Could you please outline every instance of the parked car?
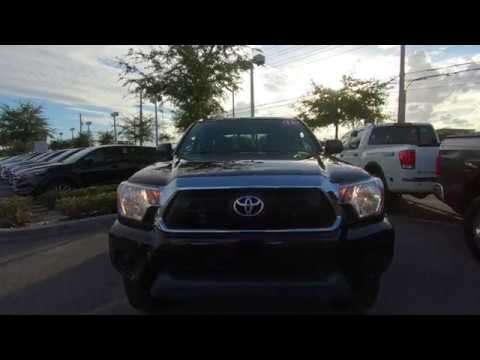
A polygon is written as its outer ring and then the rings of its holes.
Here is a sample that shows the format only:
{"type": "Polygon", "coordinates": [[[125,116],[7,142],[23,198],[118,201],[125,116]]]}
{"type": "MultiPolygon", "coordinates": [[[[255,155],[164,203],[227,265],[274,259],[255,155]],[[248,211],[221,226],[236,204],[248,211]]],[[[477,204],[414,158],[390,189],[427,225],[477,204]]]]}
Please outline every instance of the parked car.
{"type": "Polygon", "coordinates": [[[344,149],[338,157],[347,163],[361,167],[382,180],[388,198],[393,198],[398,194],[410,194],[421,198],[433,193],[436,182],[435,171],[435,163],[439,145],[438,137],[432,125],[423,123],[410,123],[402,124],[391,123],[387,124],[371,125],[348,132],[342,139],[344,149]]]}
{"type": "Polygon", "coordinates": [[[435,186],[435,195],[464,217],[465,235],[468,244],[475,254],[480,260],[480,133],[475,134],[449,137],[442,141],[437,160],[437,175],[439,183],[435,186]]]}
{"type": "Polygon", "coordinates": [[[14,172],[21,169],[31,166],[40,165],[51,160],[52,159],[62,154],[68,150],[64,149],[62,150],[49,151],[40,156],[35,158],[31,160],[25,161],[20,162],[9,165],[6,166],[5,175],[5,180],[10,184],[12,184],[14,172]]]}
{"type": "Polygon", "coordinates": [[[40,153],[34,153],[30,152],[32,153],[27,153],[15,155],[2,160],[1,162],[0,160],[0,170],[2,166],[8,163],[16,161],[20,161],[20,160],[25,158],[35,156],[33,155],[37,155],[40,153]]]}
{"type": "Polygon", "coordinates": [[[0,177],[3,179],[7,178],[6,177],[6,172],[9,167],[15,164],[17,164],[26,161],[32,160],[45,155],[45,153],[29,153],[27,154],[23,154],[8,160],[4,161],[0,166],[0,177]]]}
{"type": "Polygon", "coordinates": [[[127,178],[140,169],[157,161],[157,150],[153,147],[145,147],[130,145],[106,145],[104,146],[92,147],[81,150],[61,162],[36,167],[17,175],[15,182],[15,190],[17,194],[26,195],[36,195],[49,190],[67,191],[74,188],[96,185],[119,183],[127,178]]]}
{"type": "Polygon", "coordinates": [[[19,177],[19,175],[27,172],[31,170],[33,171],[40,168],[51,165],[51,164],[60,163],[67,159],[71,156],[85,148],[75,148],[73,149],[66,149],[59,152],[51,156],[47,159],[42,159],[42,161],[33,162],[29,164],[16,167],[11,170],[11,179],[8,180],[15,189],[16,185],[15,184],[19,177]]]}
{"type": "Polygon", "coordinates": [[[141,311],[155,311],[157,305],[183,295],[215,294],[268,293],[280,296],[297,291],[308,291],[317,301],[366,308],[374,303],[379,290],[381,276],[391,262],[393,254],[394,230],[384,213],[382,182],[362,169],[343,164],[331,156],[343,150],[340,141],[329,141],[322,147],[308,128],[298,119],[266,118],[202,119],[188,129],[175,150],[168,143],[158,147],[166,160],[149,166],[133,175],[118,187],[118,219],[110,230],[109,249],[113,266],[122,274],[126,293],[130,304],[141,311]]]}

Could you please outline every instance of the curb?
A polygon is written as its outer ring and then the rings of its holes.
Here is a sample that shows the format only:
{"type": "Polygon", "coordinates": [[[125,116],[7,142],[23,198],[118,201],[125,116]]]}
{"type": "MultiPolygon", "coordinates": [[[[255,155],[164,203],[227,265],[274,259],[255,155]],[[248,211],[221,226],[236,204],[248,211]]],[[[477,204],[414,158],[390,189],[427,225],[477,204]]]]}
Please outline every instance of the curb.
{"type": "Polygon", "coordinates": [[[61,237],[65,235],[94,233],[95,232],[103,231],[107,232],[113,224],[117,217],[117,214],[109,214],[99,216],[67,221],[52,224],[31,226],[30,228],[10,229],[0,229],[0,244],[4,243],[22,241],[30,241],[43,240],[50,237],[61,237]]]}

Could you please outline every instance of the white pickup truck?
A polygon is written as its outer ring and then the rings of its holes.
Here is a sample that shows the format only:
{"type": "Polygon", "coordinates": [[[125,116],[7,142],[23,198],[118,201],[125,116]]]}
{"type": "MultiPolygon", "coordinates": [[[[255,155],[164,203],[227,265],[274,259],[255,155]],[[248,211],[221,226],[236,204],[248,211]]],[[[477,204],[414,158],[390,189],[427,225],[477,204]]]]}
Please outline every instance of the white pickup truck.
{"type": "Polygon", "coordinates": [[[388,197],[392,197],[396,194],[411,194],[418,197],[423,197],[433,192],[436,181],[435,172],[436,160],[439,148],[439,142],[438,137],[432,125],[424,123],[415,123],[397,124],[387,123],[389,124],[371,125],[350,131],[341,138],[344,149],[338,156],[342,161],[361,167],[382,180],[388,197]]]}

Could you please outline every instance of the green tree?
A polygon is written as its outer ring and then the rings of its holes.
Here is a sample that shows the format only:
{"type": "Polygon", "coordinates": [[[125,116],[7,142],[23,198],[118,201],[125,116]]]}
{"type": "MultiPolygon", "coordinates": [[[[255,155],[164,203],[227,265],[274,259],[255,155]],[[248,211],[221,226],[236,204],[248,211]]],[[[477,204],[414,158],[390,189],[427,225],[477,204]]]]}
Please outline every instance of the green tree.
{"type": "Polygon", "coordinates": [[[93,140],[91,134],[88,132],[83,132],[74,137],[72,142],[71,143],[73,148],[78,148],[89,147],[93,145],[93,140]]]}
{"type": "Polygon", "coordinates": [[[98,142],[102,145],[114,144],[114,137],[113,133],[109,131],[104,131],[106,132],[98,132],[98,142]]]}
{"type": "Polygon", "coordinates": [[[49,127],[47,118],[44,116],[42,106],[27,102],[20,102],[18,106],[14,107],[3,105],[0,108],[0,145],[6,146],[12,148],[16,148],[20,151],[27,151],[32,142],[45,139],[52,136],[53,131],[49,127]]]}
{"type": "Polygon", "coordinates": [[[127,139],[130,143],[137,144],[137,141],[142,147],[144,142],[153,140],[154,137],[153,132],[153,126],[154,120],[152,116],[146,115],[144,114],[141,121],[138,115],[134,116],[132,115],[125,117],[120,125],[120,134],[127,139]]]}
{"type": "Polygon", "coordinates": [[[391,81],[382,82],[377,80],[364,80],[356,79],[350,76],[342,76],[342,87],[337,90],[329,88],[313,83],[313,91],[301,100],[298,109],[298,117],[306,122],[310,127],[314,128],[325,127],[331,125],[335,126],[335,139],[338,139],[338,128],[342,125],[346,125],[353,128],[358,126],[362,123],[375,122],[382,122],[386,117],[384,111],[384,107],[387,98],[387,94],[391,81]]]}
{"type": "Polygon", "coordinates": [[[67,140],[55,139],[50,142],[49,146],[51,150],[56,150],[72,148],[72,144],[71,140],[67,140]]]}
{"type": "Polygon", "coordinates": [[[232,90],[238,90],[242,72],[249,69],[252,64],[245,47],[233,45],[169,45],[167,46],[158,46],[147,51],[130,49],[126,57],[117,61],[122,69],[120,77],[124,85],[129,87],[131,92],[136,93],[143,91],[146,99],[164,99],[173,104],[177,109],[175,121],[178,128],[183,130],[196,120],[208,117],[214,114],[224,112],[220,101],[232,90]]]}
{"type": "Polygon", "coordinates": [[[338,139],[338,129],[345,115],[341,112],[347,107],[347,100],[344,95],[343,91],[329,88],[313,83],[313,89],[310,95],[302,99],[298,108],[297,117],[305,122],[309,126],[314,129],[322,127],[326,127],[331,125],[335,126],[335,139],[338,139]]]}
{"type": "Polygon", "coordinates": [[[342,91],[345,97],[343,113],[345,114],[344,123],[353,128],[357,127],[363,122],[364,124],[372,122],[375,123],[382,122],[387,118],[384,107],[388,97],[387,91],[391,88],[392,81],[381,81],[372,79],[366,80],[356,79],[350,76],[343,76],[342,80],[343,86],[342,91]]]}

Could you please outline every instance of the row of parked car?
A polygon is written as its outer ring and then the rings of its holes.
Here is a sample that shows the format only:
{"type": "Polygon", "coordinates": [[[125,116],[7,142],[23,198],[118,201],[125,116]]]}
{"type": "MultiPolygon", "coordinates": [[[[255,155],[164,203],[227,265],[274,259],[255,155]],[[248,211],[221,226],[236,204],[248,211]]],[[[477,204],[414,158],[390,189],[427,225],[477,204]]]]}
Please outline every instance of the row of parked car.
{"type": "Polygon", "coordinates": [[[139,170],[159,160],[159,154],[155,147],[150,147],[130,145],[107,145],[94,147],[67,149],[39,153],[33,152],[0,159],[0,178],[11,185],[13,191],[19,195],[37,195],[50,190],[64,191],[69,189],[89,186],[120,183],[139,170]]]}
{"type": "Polygon", "coordinates": [[[421,198],[432,194],[463,216],[464,220],[466,241],[480,260],[480,134],[472,134],[457,136],[450,136],[440,142],[434,129],[429,123],[408,123],[406,124],[392,124],[370,125],[350,131],[342,137],[343,150],[337,157],[350,164],[361,167],[382,180],[387,197],[387,201],[401,194],[408,194],[421,198]]]}

